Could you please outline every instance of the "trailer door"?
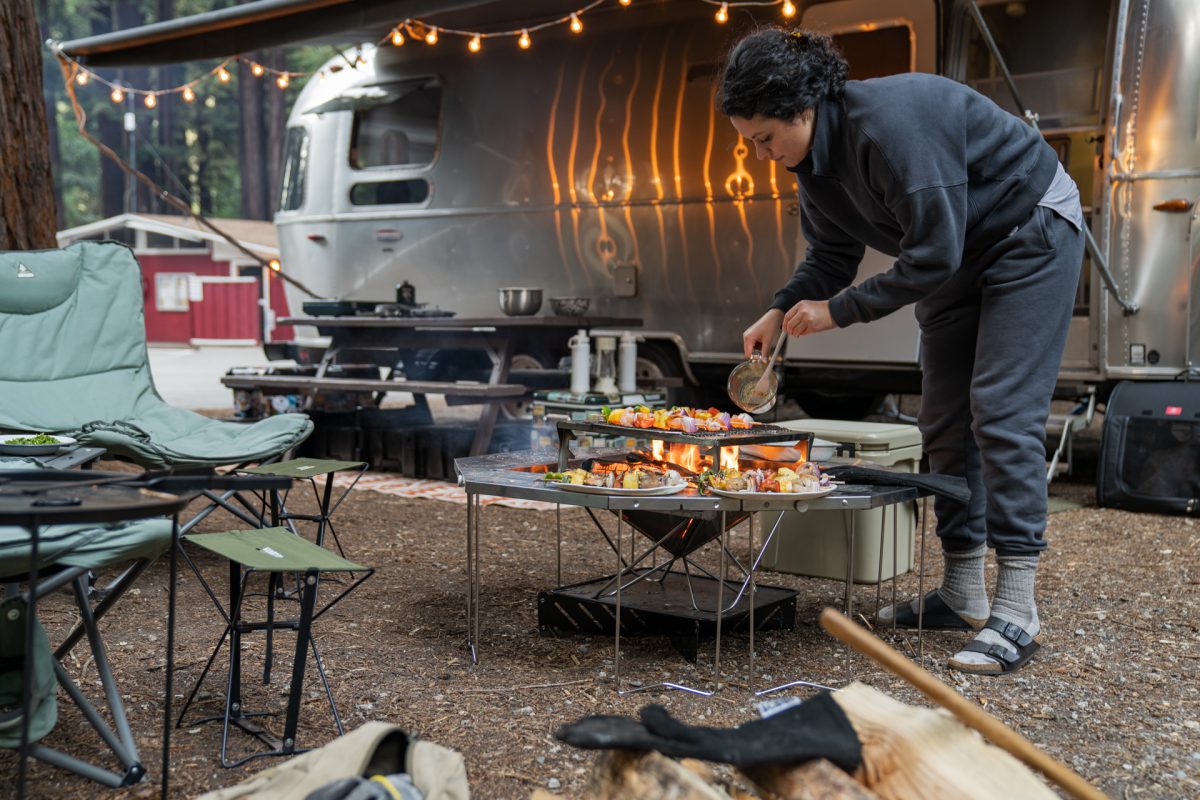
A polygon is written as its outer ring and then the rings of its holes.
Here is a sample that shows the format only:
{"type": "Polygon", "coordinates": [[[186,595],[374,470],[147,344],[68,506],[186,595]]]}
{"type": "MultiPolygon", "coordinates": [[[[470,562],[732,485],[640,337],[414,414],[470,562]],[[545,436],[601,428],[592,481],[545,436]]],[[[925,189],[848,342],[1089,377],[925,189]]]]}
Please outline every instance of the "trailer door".
{"type": "MultiPolygon", "coordinates": [[[[808,7],[803,16],[802,27],[830,34],[849,61],[851,79],[863,79],[913,71],[935,72],[936,66],[936,12],[933,0],[840,0],[808,7]]],[[[787,344],[787,358],[810,362],[827,362],[898,365],[916,365],[919,353],[919,331],[912,306],[908,306],[867,325],[856,325],[830,331],[818,337],[792,337],[787,344]]],[[[894,259],[868,247],[857,275],[860,281],[891,269],[894,259]]],[[[803,254],[806,246],[801,242],[796,251],[803,254]]]]}
{"type": "Polygon", "coordinates": [[[1105,242],[1118,286],[1140,311],[1128,316],[1105,294],[1105,365],[1107,377],[1118,379],[1149,378],[1170,379],[1198,366],[1200,359],[1200,272],[1196,205],[1200,197],[1200,136],[1196,133],[1200,112],[1200,72],[1197,68],[1196,37],[1200,27],[1200,4],[1193,0],[1135,0],[1128,3],[1118,43],[1118,68],[1113,85],[1111,145],[1108,149],[1109,228],[1105,242]]]}

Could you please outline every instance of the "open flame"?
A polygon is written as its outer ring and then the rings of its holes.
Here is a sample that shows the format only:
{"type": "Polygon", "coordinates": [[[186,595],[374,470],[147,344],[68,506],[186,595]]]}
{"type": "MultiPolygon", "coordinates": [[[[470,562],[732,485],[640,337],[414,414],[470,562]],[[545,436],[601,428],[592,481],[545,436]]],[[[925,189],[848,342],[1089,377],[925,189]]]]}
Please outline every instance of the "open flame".
{"type": "MultiPolygon", "coordinates": [[[[702,454],[700,446],[692,444],[665,443],[661,440],[652,440],[649,454],[655,461],[673,464],[697,474],[710,467],[710,459],[702,454]]],[[[737,469],[739,462],[739,448],[735,446],[722,447],[720,453],[720,467],[737,469]]]]}

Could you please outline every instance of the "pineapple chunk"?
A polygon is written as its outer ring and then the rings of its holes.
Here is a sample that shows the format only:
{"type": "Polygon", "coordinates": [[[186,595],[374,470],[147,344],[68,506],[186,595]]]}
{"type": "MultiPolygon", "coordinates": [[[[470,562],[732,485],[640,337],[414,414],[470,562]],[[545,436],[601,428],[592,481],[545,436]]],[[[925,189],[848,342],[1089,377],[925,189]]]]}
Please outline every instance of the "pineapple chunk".
{"type": "Polygon", "coordinates": [[[622,489],[635,489],[639,488],[638,481],[638,470],[628,470],[623,474],[622,485],[622,489]]]}

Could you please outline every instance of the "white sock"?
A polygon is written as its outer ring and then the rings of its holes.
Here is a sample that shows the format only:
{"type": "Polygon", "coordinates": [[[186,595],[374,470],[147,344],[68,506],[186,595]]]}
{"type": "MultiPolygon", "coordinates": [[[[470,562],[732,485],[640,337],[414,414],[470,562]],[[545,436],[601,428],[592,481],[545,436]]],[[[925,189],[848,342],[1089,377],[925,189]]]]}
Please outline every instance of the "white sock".
{"type": "MultiPolygon", "coordinates": [[[[1039,559],[1037,555],[1029,556],[997,556],[998,570],[996,591],[991,610],[992,615],[1021,627],[1033,638],[1041,632],[1034,594],[1036,572],[1039,559]]],[[[1016,648],[997,632],[986,628],[976,635],[975,640],[991,645],[997,645],[1015,654],[1016,648]]],[[[995,664],[996,660],[982,653],[959,651],[952,659],[957,662],[983,666],[995,664]]]]}

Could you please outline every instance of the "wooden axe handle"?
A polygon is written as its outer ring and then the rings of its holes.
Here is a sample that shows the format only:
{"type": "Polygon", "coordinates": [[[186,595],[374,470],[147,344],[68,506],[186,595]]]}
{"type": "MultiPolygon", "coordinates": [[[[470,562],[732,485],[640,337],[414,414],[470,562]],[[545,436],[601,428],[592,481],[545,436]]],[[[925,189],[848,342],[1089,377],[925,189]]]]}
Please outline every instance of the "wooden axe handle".
{"type": "Polygon", "coordinates": [[[1073,796],[1082,800],[1107,800],[1107,796],[1082,777],[997,719],[966,699],[942,681],[834,609],[826,607],[818,618],[823,628],[838,640],[870,658],[894,674],[907,681],[933,702],[952,713],[957,719],[1029,766],[1041,772],[1050,780],[1073,796]]]}

